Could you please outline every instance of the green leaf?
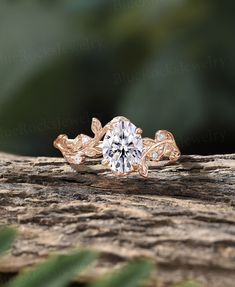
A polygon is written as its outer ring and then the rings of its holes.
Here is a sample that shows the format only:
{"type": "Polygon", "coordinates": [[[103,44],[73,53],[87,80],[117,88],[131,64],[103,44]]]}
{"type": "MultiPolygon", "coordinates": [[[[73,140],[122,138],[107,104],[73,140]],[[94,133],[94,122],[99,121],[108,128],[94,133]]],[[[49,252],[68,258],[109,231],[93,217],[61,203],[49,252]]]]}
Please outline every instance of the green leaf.
{"type": "Polygon", "coordinates": [[[93,284],[89,287],[134,287],[141,286],[139,285],[150,276],[150,274],[154,267],[154,265],[152,262],[141,260],[142,261],[138,261],[130,263],[123,267],[118,271],[113,273],[104,279],[99,281],[99,282],[93,284]]]}
{"type": "Polygon", "coordinates": [[[0,229],[0,254],[4,253],[6,251],[11,248],[11,246],[16,236],[16,230],[12,228],[7,227],[5,228],[0,229]]]}
{"type": "Polygon", "coordinates": [[[88,251],[84,250],[86,251],[81,251],[74,254],[68,255],[64,255],[54,256],[50,258],[45,262],[40,264],[31,270],[27,272],[21,274],[6,286],[11,287],[60,287],[67,286],[74,276],[80,272],[97,258],[97,254],[92,251],[88,251]]]}

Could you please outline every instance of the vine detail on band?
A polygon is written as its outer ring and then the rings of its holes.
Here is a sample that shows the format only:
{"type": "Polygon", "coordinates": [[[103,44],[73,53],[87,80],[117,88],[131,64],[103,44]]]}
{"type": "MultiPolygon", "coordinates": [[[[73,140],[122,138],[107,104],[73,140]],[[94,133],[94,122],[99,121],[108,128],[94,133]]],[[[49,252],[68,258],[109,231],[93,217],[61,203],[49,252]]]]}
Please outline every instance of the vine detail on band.
{"type": "MultiPolygon", "coordinates": [[[[112,129],[117,123],[121,121],[130,122],[127,118],[123,117],[116,117],[103,127],[101,123],[97,118],[92,118],[91,129],[94,134],[94,138],[84,134],[80,134],[74,139],[69,139],[66,135],[62,135],[58,136],[54,142],[54,146],[61,151],[64,157],[72,166],[76,166],[82,164],[88,158],[98,158],[103,156],[102,147],[102,140],[108,131],[112,130],[112,129]]],[[[143,148],[141,156],[138,162],[133,164],[131,172],[134,171],[139,172],[140,176],[141,175],[147,178],[148,172],[150,161],[157,162],[163,159],[168,158],[172,162],[176,161],[180,158],[180,153],[179,149],[176,144],[175,140],[172,134],[165,130],[160,130],[155,133],[155,139],[147,138],[142,139],[143,144],[143,148]]],[[[141,134],[142,132],[141,128],[136,128],[136,133],[141,134]]],[[[102,163],[105,164],[109,164],[103,160],[102,163]]],[[[125,173],[117,175],[127,175],[125,173]]]]}

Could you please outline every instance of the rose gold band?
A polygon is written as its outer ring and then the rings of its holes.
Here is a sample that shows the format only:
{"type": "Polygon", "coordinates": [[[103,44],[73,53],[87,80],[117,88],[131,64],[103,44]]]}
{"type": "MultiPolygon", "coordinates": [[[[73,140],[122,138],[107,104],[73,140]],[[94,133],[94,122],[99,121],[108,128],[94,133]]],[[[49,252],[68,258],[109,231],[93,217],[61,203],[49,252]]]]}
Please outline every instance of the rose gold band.
{"type": "MultiPolygon", "coordinates": [[[[83,134],[79,134],[74,140],[68,139],[67,135],[60,135],[54,142],[54,146],[61,151],[65,159],[72,165],[78,165],[83,163],[86,158],[93,158],[102,157],[103,153],[102,149],[103,139],[107,132],[112,130],[119,122],[131,123],[126,117],[116,117],[103,127],[99,119],[93,118],[91,128],[94,134],[93,138],[83,134]]],[[[126,172],[115,172],[116,175],[125,175],[131,172],[139,172],[139,174],[145,177],[148,175],[148,162],[153,161],[157,162],[164,158],[169,158],[170,161],[177,161],[181,155],[178,147],[172,134],[165,130],[160,130],[156,132],[154,139],[146,138],[141,139],[143,144],[141,155],[138,161],[134,162],[130,171],[126,172]]],[[[142,132],[141,128],[136,128],[135,133],[141,136],[142,132]]],[[[109,166],[109,161],[104,158],[102,164],[109,166]]]]}

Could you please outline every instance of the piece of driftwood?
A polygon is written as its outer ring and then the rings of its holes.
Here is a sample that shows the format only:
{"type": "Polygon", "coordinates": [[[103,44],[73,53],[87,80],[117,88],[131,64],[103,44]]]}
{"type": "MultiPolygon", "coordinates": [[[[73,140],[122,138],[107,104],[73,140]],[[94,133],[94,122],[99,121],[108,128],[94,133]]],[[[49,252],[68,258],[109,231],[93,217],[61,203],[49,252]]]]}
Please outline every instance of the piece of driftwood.
{"type": "Polygon", "coordinates": [[[86,247],[105,252],[96,264],[81,276],[84,281],[96,279],[101,275],[118,267],[129,259],[140,257],[152,258],[158,265],[153,275],[150,286],[168,286],[183,280],[192,279],[211,287],[235,287],[235,155],[193,156],[183,156],[180,161],[174,164],[163,162],[150,168],[149,179],[142,178],[138,175],[116,178],[101,166],[97,160],[89,161],[76,172],[61,158],[34,158],[0,154],[0,225],[12,225],[18,228],[19,236],[11,252],[0,258],[0,275],[18,272],[45,258],[52,252],[65,252],[75,247],[86,247]]]}

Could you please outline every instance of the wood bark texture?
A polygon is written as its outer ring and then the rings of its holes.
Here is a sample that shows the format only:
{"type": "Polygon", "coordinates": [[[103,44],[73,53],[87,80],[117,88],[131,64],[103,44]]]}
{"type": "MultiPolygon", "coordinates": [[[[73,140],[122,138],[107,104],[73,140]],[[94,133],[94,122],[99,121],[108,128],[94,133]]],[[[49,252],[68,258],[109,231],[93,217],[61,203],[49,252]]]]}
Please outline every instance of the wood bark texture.
{"type": "Polygon", "coordinates": [[[103,274],[119,267],[130,259],[141,257],[152,258],[158,265],[148,286],[170,286],[183,280],[194,280],[208,287],[235,287],[235,154],[206,156],[182,156],[179,162],[172,164],[163,161],[157,165],[150,167],[149,177],[146,179],[134,174],[128,177],[115,177],[101,165],[99,160],[89,161],[76,172],[61,158],[40,158],[22,157],[5,154],[0,154],[0,225],[11,225],[18,228],[19,235],[11,251],[0,259],[0,275],[18,272],[44,259],[53,252],[66,253],[72,248],[81,247],[90,248],[104,252],[98,262],[83,274],[82,280],[86,282],[97,278],[103,274]]]}

